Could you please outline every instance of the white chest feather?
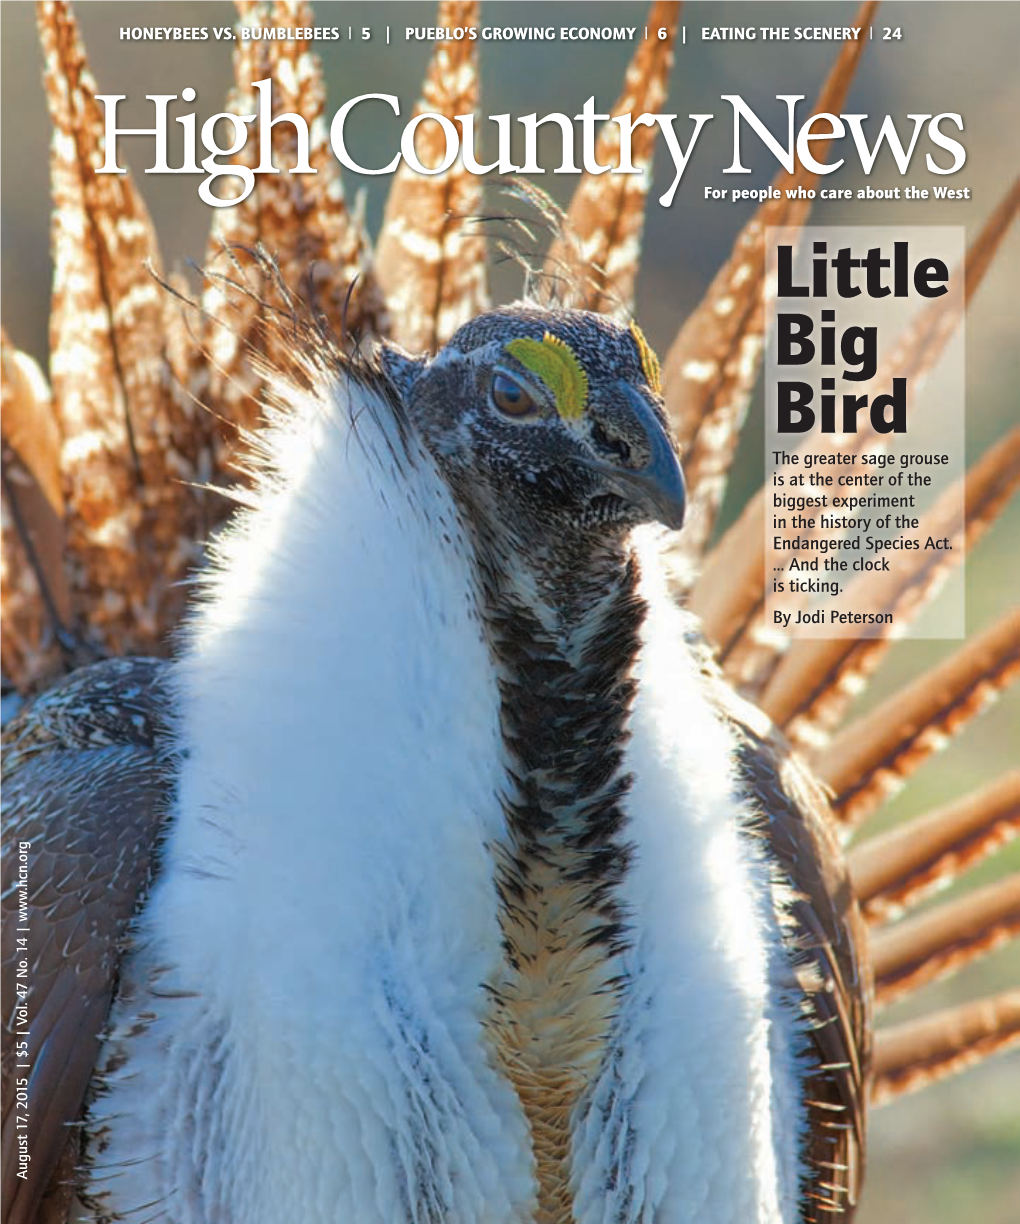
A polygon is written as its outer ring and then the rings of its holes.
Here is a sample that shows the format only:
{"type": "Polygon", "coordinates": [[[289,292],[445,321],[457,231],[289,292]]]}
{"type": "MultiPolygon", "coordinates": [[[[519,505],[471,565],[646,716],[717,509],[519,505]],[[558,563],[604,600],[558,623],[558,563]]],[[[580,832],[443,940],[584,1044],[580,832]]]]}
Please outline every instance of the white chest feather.
{"type": "Polygon", "coordinates": [[[686,620],[666,598],[652,545],[645,550],[642,590],[650,602],[637,664],[638,687],[625,766],[636,778],[628,797],[629,833],[637,852],[620,892],[633,920],[631,948],[624,960],[629,983],[620,1013],[615,1044],[574,1135],[577,1224],[660,1221],[672,1224],[787,1224],[799,1218],[796,1206],[800,1131],[796,1050],[801,1044],[793,1016],[778,1004],[771,977],[780,954],[777,930],[768,910],[768,873],[744,831],[749,819],[734,796],[732,746],[728,733],[709,708],[682,638],[686,620]],[[787,1107],[776,1126],[779,1103],[787,1107]]]}
{"type": "Polygon", "coordinates": [[[500,954],[492,865],[484,845],[500,832],[498,696],[476,615],[465,546],[448,496],[424,457],[399,472],[378,426],[365,412],[353,437],[339,423],[346,413],[306,405],[305,449],[288,457],[293,488],[271,500],[225,546],[225,564],[180,674],[182,767],[176,821],[142,931],[147,943],[131,965],[138,995],[118,1008],[122,1028],[141,1010],[159,1011],[144,1037],[107,1043],[114,1056],[126,1046],[132,1059],[95,1111],[133,1119],[111,1133],[93,1188],[124,1213],[158,1197],[173,1224],[347,1221],[505,1221],[526,1219],[533,1190],[529,1147],[519,1103],[493,1067],[483,1039],[484,990],[500,954]],[[164,965],[155,988],[194,997],[148,1000],[143,978],[164,965]]]}
{"type": "MultiPolygon", "coordinates": [[[[536,1164],[524,1109],[492,1046],[485,984],[500,977],[503,952],[491,846],[506,836],[500,799],[507,785],[495,674],[478,617],[469,550],[446,490],[423,455],[398,467],[382,428],[366,412],[352,437],[342,408],[304,405],[304,424],[272,443],[283,455],[289,481],[232,535],[179,674],[182,759],[175,820],[104,1053],[106,1092],[94,1105],[91,1194],[114,1219],[154,1203],[145,1218],[181,1224],[272,1224],[295,1218],[307,1224],[525,1224],[535,1216],[536,1164]]],[[[728,739],[702,702],[681,638],[681,616],[650,590],[625,767],[636,776],[626,804],[633,863],[619,891],[632,923],[624,992],[606,1058],[571,1119],[572,1218],[579,1224],[777,1224],[795,1219],[796,1134],[776,1142],[774,1102],[796,1096],[791,1035],[769,1033],[770,924],[764,912],[768,878],[740,833],[728,739]]],[[[646,584],[658,581],[649,553],[646,584]]]]}

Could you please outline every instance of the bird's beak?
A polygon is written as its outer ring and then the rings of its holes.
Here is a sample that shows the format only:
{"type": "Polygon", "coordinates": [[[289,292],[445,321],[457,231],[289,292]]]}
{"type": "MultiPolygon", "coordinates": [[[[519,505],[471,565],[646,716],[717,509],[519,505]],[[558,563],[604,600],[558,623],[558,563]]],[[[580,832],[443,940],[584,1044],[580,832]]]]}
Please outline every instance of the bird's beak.
{"type": "Polygon", "coordinates": [[[649,518],[675,530],[683,525],[686,503],[685,482],[681,466],[667,431],[656,415],[650,403],[639,391],[628,383],[619,382],[614,389],[625,401],[646,442],[650,458],[642,468],[630,468],[623,465],[593,458],[584,460],[585,464],[601,473],[620,496],[648,514],[649,518]]]}

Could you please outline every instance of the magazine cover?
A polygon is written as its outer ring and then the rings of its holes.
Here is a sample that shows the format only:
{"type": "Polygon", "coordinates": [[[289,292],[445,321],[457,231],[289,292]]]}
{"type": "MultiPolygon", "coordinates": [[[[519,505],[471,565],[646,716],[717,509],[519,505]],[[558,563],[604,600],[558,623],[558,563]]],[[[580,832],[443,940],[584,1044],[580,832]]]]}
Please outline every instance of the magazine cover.
{"type": "Polygon", "coordinates": [[[3,1222],[282,1224],[1006,1224],[1020,1218],[1020,913],[1018,695],[1007,688],[1020,672],[1017,236],[1020,7],[993,3],[306,3],[5,3],[2,18],[3,1222]]]}

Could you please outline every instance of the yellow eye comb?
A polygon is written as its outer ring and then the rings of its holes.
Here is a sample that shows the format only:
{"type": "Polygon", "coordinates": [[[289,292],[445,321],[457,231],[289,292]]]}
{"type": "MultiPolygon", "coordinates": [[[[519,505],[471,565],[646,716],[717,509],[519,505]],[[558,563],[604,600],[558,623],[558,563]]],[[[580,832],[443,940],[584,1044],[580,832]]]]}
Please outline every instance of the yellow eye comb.
{"type": "Polygon", "coordinates": [[[530,371],[538,376],[553,395],[558,413],[565,419],[579,419],[586,409],[588,396],[588,377],[578,358],[566,342],[547,331],[541,341],[524,337],[511,340],[504,349],[530,371]]]}
{"type": "Polygon", "coordinates": [[[643,372],[650,388],[655,394],[660,395],[662,391],[661,374],[659,359],[651,347],[637,323],[632,320],[629,329],[638,349],[643,372]]]}

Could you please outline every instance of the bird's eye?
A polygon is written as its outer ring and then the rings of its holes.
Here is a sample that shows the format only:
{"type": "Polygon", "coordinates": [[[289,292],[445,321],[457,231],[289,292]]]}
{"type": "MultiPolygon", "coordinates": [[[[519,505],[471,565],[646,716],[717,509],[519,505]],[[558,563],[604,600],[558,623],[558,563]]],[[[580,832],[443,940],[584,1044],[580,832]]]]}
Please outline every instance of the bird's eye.
{"type": "Polygon", "coordinates": [[[509,416],[522,417],[533,413],[536,409],[536,404],[528,391],[511,377],[501,372],[496,372],[491,383],[491,398],[494,405],[499,411],[509,416]]]}

